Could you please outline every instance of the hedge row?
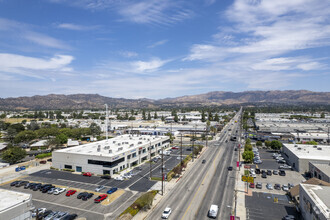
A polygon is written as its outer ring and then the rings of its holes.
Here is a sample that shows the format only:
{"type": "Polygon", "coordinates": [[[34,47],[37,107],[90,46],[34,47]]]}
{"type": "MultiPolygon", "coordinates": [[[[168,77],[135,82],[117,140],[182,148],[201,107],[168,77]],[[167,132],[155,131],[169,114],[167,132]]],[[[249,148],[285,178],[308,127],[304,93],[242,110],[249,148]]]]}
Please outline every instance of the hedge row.
{"type": "Polygon", "coordinates": [[[51,151],[50,153],[47,153],[39,154],[34,158],[41,159],[48,157],[51,157],[52,155],[51,151]]]}

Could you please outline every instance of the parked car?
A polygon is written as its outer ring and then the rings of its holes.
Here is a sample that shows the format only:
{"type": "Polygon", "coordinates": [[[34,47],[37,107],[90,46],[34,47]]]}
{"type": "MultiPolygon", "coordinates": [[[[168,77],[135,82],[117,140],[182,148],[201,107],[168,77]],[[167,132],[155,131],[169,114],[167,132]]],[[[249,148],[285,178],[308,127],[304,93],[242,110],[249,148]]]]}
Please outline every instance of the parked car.
{"type": "Polygon", "coordinates": [[[279,173],[278,170],[273,170],[273,174],[276,175],[280,174],[279,173]]]}
{"type": "Polygon", "coordinates": [[[42,214],[40,216],[41,218],[45,218],[47,216],[51,213],[52,213],[52,210],[47,210],[42,214]]]}
{"type": "Polygon", "coordinates": [[[86,201],[87,200],[93,196],[95,194],[91,193],[89,193],[87,194],[83,196],[82,195],[82,200],[86,201]]]}
{"type": "Polygon", "coordinates": [[[14,186],[18,187],[26,185],[26,184],[30,182],[28,181],[20,181],[14,186]]]}
{"type": "Polygon", "coordinates": [[[10,186],[16,186],[16,184],[20,183],[20,181],[15,181],[11,183],[10,186]]]}
{"type": "Polygon", "coordinates": [[[57,188],[54,192],[53,194],[56,195],[58,195],[66,191],[66,188],[57,188]]]}
{"type": "Polygon", "coordinates": [[[267,170],[267,175],[271,176],[272,175],[272,171],[271,170],[267,170]]]}
{"type": "Polygon", "coordinates": [[[58,211],[54,211],[52,212],[43,219],[47,220],[50,220],[54,218],[59,212],[58,211]]]}
{"type": "Polygon", "coordinates": [[[117,191],[118,188],[112,187],[114,188],[110,188],[107,192],[109,194],[111,194],[117,191]]]}
{"type": "Polygon", "coordinates": [[[166,207],[162,214],[162,218],[167,219],[171,213],[171,208],[167,207],[166,207]]]}
{"type": "Polygon", "coordinates": [[[275,184],[274,187],[274,189],[279,190],[281,190],[281,185],[279,184],[275,184]]]}
{"type": "Polygon", "coordinates": [[[118,176],[113,179],[120,181],[123,181],[125,179],[121,176],[118,176]]]}
{"type": "Polygon", "coordinates": [[[284,170],[280,170],[279,173],[280,176],[285,176],[286,174],[284,170]]]}
{"type": "Polygon", "coordinates": [[[88,195],[88,192],[82,192],[77,195],[77,199],[81,199],[83,196],[88,195]]]}
{"type": "Polygon", "coordinates": [[[98,192],[105,188],[105,186],[101,185],[96,188],[95,189],[96,192],[98,192]]]}
{"type": "Polygon", "coordinates": [[[89,172],[85,172],[84,174],[83,172],[83,176],[86,176],[91,177],[92,175],[93,174],[89,172]]]}
{"type": "Polygon", "coordinates": [[[103,201],[103,200],[107,198],[107,194],[102,194],[100,195],[96,198],[94,200],[95,203],[99,203],[103,201]]]}
{"type": "Polygon", "coordinates": [[[37,215],[37,212],[39,217],[42,216],[43,212],[44,214],[46,210],[46,208],[39,208],[32,211],[32,216],[34,219],[37,215]]]}
{"type": "Polygon", "coordinates": [[[109,175],[102,175],[101,178],[104,179],[111,179],[111,176],[109,175]]]}
{"type": "Polygon", "coordinates": [[[71,214],[66,216],[62,219],[65,220],[74,220],[77,216],[77,214],[71,214]]]}
{"type": "Polygon", "coordinates": [[[172,149],[176,150],[180,148],[176,146],[175,146],[170,149],[172,149]]]}
{"type": "Polygon", "coordinates": [[[294,184],[290,183],[288,183],[289,190],[290,189],[294,187],[294,184]]]}
{"type": "Polygon", "coordinates": [[[282,185],[282,190],[287,192],[288,190],[289,192],[289,189],[287,185],[282,185]]]}
{"type": "Polygon", "coordinates": [[[256,185],[257,190],[258,189],[262,189],[262,183],[258,182],[256,185]]]}
{"type": "Polygon", "coordinates": [[[267,178],[267,175],[265,171],[263,174],[262,172],[262,178],[267,178]]]}
{"type": "Polygon", "coordinates": [[[272,184],[268,183],[267,182],[266,187],[268,190],[273,190],[273,188],[272,184]]]}
{"type": "Polygon", "coordinates": [[[255,188],[255,184],[254,183],[250,183],[249,186],[251,188],[255,188]]]}
{"type": "Polygon", "coordinates": [[[284,164],[286,165],[279,166],[280,169],[292,169],[292,167],[288,165],[284,164]]]}
{"type": "Polygon", "coordinates": [[[76,190],[69,190],[68,192],[67,190],[66,196],[68,197],[76,193],[76,190]]]}
{"type": "Polygon", "coordinates": [[[283,217],[282,220],[295,220],[295,217],[292,215],[287,215],[283,217]]]}
{"type": "Polygon", "coordinates": [[[55,220],[60,220],[65,216],[69,214],[66,212],[60,212],[55,216],[56,217],[52,219],[55,220]]]}
{"type": "Polygon", "coordinates": [[[42,164],[46,164],[48,162],[45,160],[43,160],[38,163],[42,164]]]}
{"type": "Polygon", "coordinates": [[[57,188],[50,188],[47,193],[49,194],[53,194],[57,188]]]}
{"type": "Polygon", "coordinates": [[[39,184],[35,184],[33,188],[33,192],[34,191],[40,190],[40,189],[42,185],[41,183],[37,183],[39,184]]]}
{"type": "Polygon", "coordinates": [[[256,174],[260,174],[261,172],[259,168],[256,169],[256,174]]]}

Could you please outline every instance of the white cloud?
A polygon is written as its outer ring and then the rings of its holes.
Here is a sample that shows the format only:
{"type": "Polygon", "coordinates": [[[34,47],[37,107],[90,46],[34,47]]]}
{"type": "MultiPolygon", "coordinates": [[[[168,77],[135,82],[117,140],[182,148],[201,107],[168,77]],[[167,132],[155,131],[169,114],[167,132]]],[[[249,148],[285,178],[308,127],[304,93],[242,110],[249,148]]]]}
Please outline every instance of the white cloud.
{"type": "Polygon", "coordinates": [[[120,51],[119,54],[124,57],[131,58],[129,57],[134,57],[138,56],[138,53],[137,53],[133,51],[120,51]]]}
{"type": "Polygon", "coordinates": [[[85,31],[97,29],[100,26],[87,26],[81,25],[70,23],[62,23],[57,25],[58,28],[71,30],[78,31],[85,31]]]}
{"type": "Polygon", "coordinates": [[[163,45],[169,41],[167,40],[162,40],[158,41],[148,46],[148,48],[152,48],[163,45]]]}
{"type": "Polygon", "coordinates": [[[163,60],[158,59],[160,58],[154,58],[149,61],[136,61],[131,63],[131,64],[133,68],[133,72],[139,72],[141,73],[154,71],[158,69],[168,62],[169,61],[163,60]]]}
{"type": "Polygon", "coordinates": [[[67,66],[73,61],[74,57],[67,55],[56,55],[53,57],[48,59],[44,59],[40,58],[30,57],[14,54],[0,53],[0,72],[19,74],[28,76],[32,77],[41,78],[45,76],[45,71],[56,72],[68,72],[72,71],[72,67],[67,66]]]}
{"type": "Polygon", "coordinates": [[[24,38],[30,41],[39,45],[52,48],[63,49],[70,49],[70,46],[67,45],[61,41],[49,36],[35,32],[29,31],[28,31],[24,33],[24,38]]]}

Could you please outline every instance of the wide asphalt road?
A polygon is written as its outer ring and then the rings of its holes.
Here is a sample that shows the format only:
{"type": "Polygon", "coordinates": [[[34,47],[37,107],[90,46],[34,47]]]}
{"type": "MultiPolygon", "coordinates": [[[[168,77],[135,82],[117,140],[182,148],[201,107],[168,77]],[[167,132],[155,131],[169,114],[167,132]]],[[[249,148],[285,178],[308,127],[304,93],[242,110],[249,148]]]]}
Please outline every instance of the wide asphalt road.
{"type": "MultiPolygon", "coordinates": [[[[237,114],[232,121],[227,125],[220,135],[219,141],[211,143],[200,158],[194,163],[179,181],[173,190],[166,194],[162,200],[147,217],[146,219],[152,220],[157,219],[161,219],[161,214],[166,207],[172,208],[172,213],[169,218],[172,219],[190,219],[202,219],[206,218],[203,205],[201,205],[204,200],[211,199],[217,199],[214,202],[218,203],[224,197],[233,197],[233,190],[229,193],[227,193],[227,189],[223,189],[222,192],[218,193],[219,189],[214,187],[220,187],[216,180],[222,177],[224,182],[231,176],[226,172],[227,166],[232,159],[233,151],[233,143],[227,142],[224,142],[230,138],[228,130],[229,129],[233,130],[229,133],[233,132],[236,125],[234,122],[237,118],[237,114]],[[202,159],[206,159],[206,163],[202,164],[202,159]],[[197,218],[197,216],[202,216],[201,218],[197,218]]],[[[209,208],[208,206],[206,209],[206,215],[209,208]]],[[[233,188],[235,182],[231,182],[233,188]]]]}

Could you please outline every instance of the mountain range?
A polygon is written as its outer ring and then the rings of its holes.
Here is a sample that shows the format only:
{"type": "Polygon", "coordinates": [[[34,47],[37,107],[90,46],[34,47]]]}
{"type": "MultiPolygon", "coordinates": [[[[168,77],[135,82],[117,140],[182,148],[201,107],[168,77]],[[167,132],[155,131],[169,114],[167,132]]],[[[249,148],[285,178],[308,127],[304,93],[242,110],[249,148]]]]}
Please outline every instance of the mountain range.
{"type": "Polygon", "coordinates": [[[157,108],[176,107],[209,106],[236,105],[252,103],[256,105],[265,103],[303,105],[317,104],[330,105],[330,92],[315,92],[304,90],[290,90],[280,91],[276,90],[274,91],[258,91],[232,92],[216,91],[203,94],[182,96],[181,97],[160,99],[156,100],[152,99],[135,99],[115,98],[107,97],[96,94],[74,94],[70,95],[52,94],[41,96],[38,95],[30,97],[6,98],[0,98],[0,110],[44,110],[67,109],[104,109],[104,104],[108,104],[109,108],[157,108]]]}

